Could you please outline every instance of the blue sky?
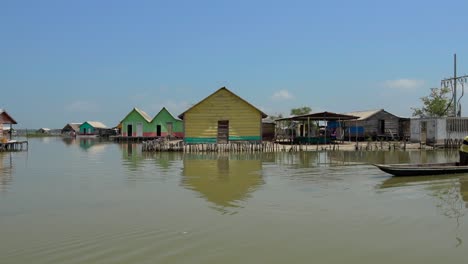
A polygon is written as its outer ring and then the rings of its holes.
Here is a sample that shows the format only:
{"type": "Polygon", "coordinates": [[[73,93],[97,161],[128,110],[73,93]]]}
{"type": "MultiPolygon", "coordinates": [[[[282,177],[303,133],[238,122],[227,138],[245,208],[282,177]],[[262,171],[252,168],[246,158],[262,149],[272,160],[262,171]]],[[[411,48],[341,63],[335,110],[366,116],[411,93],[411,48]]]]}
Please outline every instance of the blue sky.
{"type": "MultiPolygon", "coordinates": [[[[468,73],[468,1],[358,1],[246,1],[242,0],[232,1],[86,1],[47,1],[0,0],[0,108],[6,109],[19,123],[16,128],[63,127],[66,123],[90,120],[101,121],[109,126],[114,126],[135,106],[153,116],[164,106],[177,115],[221,87],[225,86],[268,114],[288,114],[291,108],[309,106],[315,111],[347,112],[382,108],[397,115],[408,117],[412,114],[411,107],[421,107],[420,97],[430,94],[428,88],[440,86],[440,79],[453,75],[453,54],[457,53],[459,75],[468,73]]],[[[462,116],[468,115],[468,95],[462,98],[462,116]]]]}

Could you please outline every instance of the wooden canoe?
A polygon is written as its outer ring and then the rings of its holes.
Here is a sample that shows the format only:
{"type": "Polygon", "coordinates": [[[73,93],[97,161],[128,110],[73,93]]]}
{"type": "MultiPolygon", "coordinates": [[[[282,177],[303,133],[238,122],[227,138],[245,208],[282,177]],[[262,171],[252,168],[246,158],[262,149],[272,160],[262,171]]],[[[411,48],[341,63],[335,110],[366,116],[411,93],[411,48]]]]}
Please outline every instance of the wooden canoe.
{"type": "Polygon", "coordinates": [[[458,163],[453,162],[451,163],[438,163],[416,164],[373,164],[378,168],[387,173],[391,174],[395,176],[413,176],[434,175],[449,174],[464,173],[468,173],[468,166],[459,166],[458,163]]]}

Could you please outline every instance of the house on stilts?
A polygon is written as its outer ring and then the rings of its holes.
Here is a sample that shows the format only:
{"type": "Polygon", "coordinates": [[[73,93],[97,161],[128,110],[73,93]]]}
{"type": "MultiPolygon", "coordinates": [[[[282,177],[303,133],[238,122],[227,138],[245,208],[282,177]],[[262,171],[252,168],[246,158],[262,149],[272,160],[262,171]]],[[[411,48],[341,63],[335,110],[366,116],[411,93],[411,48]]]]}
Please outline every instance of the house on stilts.
{"type": "Polygon", "coordinates": [[[345,138],[358,138],[363,139],[370,138],[375,140],[378,139],[399,139],[409,135],[409,127],[404,123],[409,119],[402,118],[395,115],[382,109],[376,109],[378,110],[361,111],[349,112],[345,114],[359,117],[358,119],[350,121],[346,121],[344,125],[348,128],[345,131],[345,138]]]}
{"type": "Polygon", "coordinates": [[[76,123],[69,123],[64,126],[61,131],[61,134],[65,136],[73,136],[79,133],[80,129],[80,127],[82,124],[83,123],[79,123],[75,122],[76,123]]]}
{"type": "Polygon", "coordinates": [[[156,130],[156,137],[184,138],[183,127],[183,121],[175,117],[164,107],[163,107],[157,115],[152,119],[150,123],[152,128],[156,130]]]}
{"type": "Polygon", "coordinates": [[[145,112],[135,107],[125,116],[120,123],[122,124],[121,131],[121,136],[126,137],[146,137],[155,136],[154,132],[150,124],[151,120],[150,116],[145,112]]]}
{"type": "Polygon", "coordinates": [[[184,140],[185,144],[214,143],[225,144],[231,142],[262,142],[262,119],[267,117],[267,115],[242,98],[232,92],[225,87],[222,87],[178,116],[183,120],[184,128],[184,140]]]}
{"type": "Polygon", "coordinates": [[[137,108],[133,108],[120,123],[121,127],[121,131],[120,136],[126,138],[153,138],[160,137],[183,138],[183,124],[182,120],[175,118],[164,106],[154,118],[152,118],[145,112],[137,108]]]}
{"type": "Polygon", "coordinates": [[[17,123],[5,110],[1,109],[0,110],[0,142],[3,141],[7,142],[5,141],[11,140],[11,138],[13,131],[12,125],[17,124],[17,123]],[[10,128],[8,129],[5,128],[10,128]]]}
{"type": "Polygon", "coordinates": [[[86,121],[79,126],[79,132],[76,136],[81,136],[92,137],[103,136],[107,135],[109,130],[110,130],[107,126],[100,122],[96,121],[86,121]]]}

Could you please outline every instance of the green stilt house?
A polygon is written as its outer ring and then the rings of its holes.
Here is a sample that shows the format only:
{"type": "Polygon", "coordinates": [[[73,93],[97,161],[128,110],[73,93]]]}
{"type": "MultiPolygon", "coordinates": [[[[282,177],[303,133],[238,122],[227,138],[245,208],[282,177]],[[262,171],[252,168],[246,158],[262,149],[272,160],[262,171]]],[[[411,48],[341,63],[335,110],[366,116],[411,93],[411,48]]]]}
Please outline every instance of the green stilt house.
{"type": "Polygon", "coordinates": [[[157,137],[163,137],[168,136],[180,138],[184,138],[183,127],[183,121],[179,119],[174,117],[164,106],[157,115],[153,119],[151,122],[151,126],[155,128],[157,137]]]}
{"type": "Polygon", "coordinates": [[[86,121],[79,126],[79,131],[78,135],[81,136],[98,136],[104,134],[104,130],[108,130],[107,126],[100,122],[96,121],[86,121]]]}
{"type": "Polygon", "coordinates": [[[175,118],[164,106],[157,115],[153,119],[145,112],[137,108],[133,108],[121,122],[121,137],[164,137],[169,136],[183,138],[183,124],[182,120],[175,118]]]}
{"type": "Polygon", "coordinates": [[[154,136],[154,133],[151,124],[150,126],[151,119],[148,114],[141,110],[137,108],[133,108],[121,122],[122,126],[121,131],[121,136],[128,137],[149,137],[154,136]]]}

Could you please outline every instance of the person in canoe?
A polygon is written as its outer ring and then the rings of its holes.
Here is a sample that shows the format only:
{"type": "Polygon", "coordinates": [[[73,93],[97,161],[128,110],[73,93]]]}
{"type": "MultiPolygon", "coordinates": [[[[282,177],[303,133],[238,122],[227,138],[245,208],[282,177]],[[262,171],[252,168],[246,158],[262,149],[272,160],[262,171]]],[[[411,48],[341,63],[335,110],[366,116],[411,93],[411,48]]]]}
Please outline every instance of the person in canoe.
{"type": "Polygon", "coordinates": [[[467,166],[468,164],[468,136],[466,136],[463,141],[459,150],[459,165],[462,166],[467,166]]]}

